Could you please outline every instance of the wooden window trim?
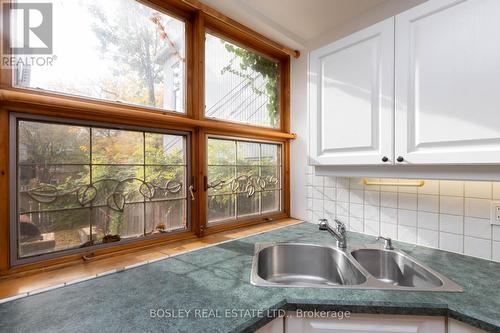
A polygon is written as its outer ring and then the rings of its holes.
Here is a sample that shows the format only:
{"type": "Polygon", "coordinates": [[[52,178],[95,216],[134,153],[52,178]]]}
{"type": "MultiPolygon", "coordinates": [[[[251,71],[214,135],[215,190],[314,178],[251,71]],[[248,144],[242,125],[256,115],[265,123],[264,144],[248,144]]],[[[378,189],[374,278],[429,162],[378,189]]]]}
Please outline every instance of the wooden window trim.
{"type": "Polygon", "coordinates": [[[168,2],[173,5],[186,11],[191,11],[200,12],[204,14],[210,22],[219,22],[225,25],[228,30],[236,32],[244,38],[250,38],[256,41],[263,48],[265,48],[269,51],[265,53],[270,53],[297,58],[300,56],[300,52],[286,47],[266,37],[230,18],[209,6],[204,4],[198,0],[169,0],[171,1],[163,0],[148,0],[148,2],[161,3],[168,2]]]}
{"type": "MultiPolygon", "coordinates": [[[[279,126],[275,128],[266,126],[262,126],[251,124],[246,124],[238,122],[216,118],[209,118],[205,117],[205,105],[200,106],[202,110],[199,110],[201,119],[226,123],[237,124],[265,129],[272,131],[286,132],[290,129],[286,127],[287,121],[284,116],[287,105],[284,105],[282,95],[286,93],[286,87],[283,83],[283,79],[287,79],[287,75],[286,71],[289,70],[287,59],[287,57],[271,55],[249,43],[245,40],[238,39],[238,36],[213,25],[207,22],[204,28],[203,35],[203,42],[205,39],[206,33],[231,43],[237,46],[251,51],[279,64],[279,72],[278,85],[279,99],[278,110],[280,118],[279,126]]],[[[205,72],[204,61],[198,69],[200,71],[199,76],[205,80],[204,76],[205,72]]]]}
{"type": "Polygon", "coordinates": [[[283,218],[290,217],[289,202],[290,195],[289,180],[289,170],[288,163],[284,161],[289,161],[288,150],[289,144],[288,140],[273,140],[265,139],[259,136],[235,134],[229,135],[223,131],[201,131],[199,135],[199,142],[204,146],[200,151],[204,152],[200,158],[200,165],[202,169],[199,186],[202,191],[200,198],[200,202],[198,206],[200,209],[200,221],[204,222],[200,228],[200,234],[205,235],[253,224],[266,222],[283,218]],[[282,188],[281,193],[282,197],[281,210],[258,215],[258,214],[240,218],[230,219],[215,223],[212,225],[208,225],[207,210],[207,193],[205,189],[204,177],[208,175],[208,158],[206,152],[208,152],[207,145],[209,137],[218,138],[222,138],[238,140],[265,143],[281,144],[281,174],[282,188]]]}
{"type": "MultiPolygon", "coordinates": [[[[196,185],[195,195],[197,204],[192,204],[191,217],[191,230],[153,239],[144,239],[112,247],[92,250],[85,254],[89,256],[108,256],[117,255],[166,242],[193,238],[222,231],[282,218],[290,217],[290,140],[296,137],[290,130],[290,57],[299,57],[299,52],[286,48],[231,19],[197,0],[137,0],[143,3],[165,13],[184,20],[186,27],[186,113],[180,114],[146,107],[92,99],[78,96],[71,96],[50,92],[45,92],[13,87],[11,70],[3,68],[0,71],[0,111],[0,276],[9,276],[71,264],[82,260],[82,253],[65,255],[55,258],[13,267],[10,262],[9,245],[9,207],[11,198],[9,191],[9,119],[12,112],[46,116],[72,120],[93,121],[115,125],[125,125],[149,128],[179,130],[191,133],[191,175],[195,177],[196,185]],[[220,135],[278,142],[282,143],[283,187],[283,208],[282,212],[250,217],[227,223],[206,227],[206,194],[203,190],[203,177],[206,173],[206,146],[205,141],[206,135],[220,135]],[[256,51],[280,62],[280,126],[276,129],[204,118],[204,56],[205,34],[207,30],[213,31],[230,41],[256,51]]],[[[3,42],[7,42],[5,35],[3,42]]]]}
{"type": "MultiPolygon", "coordinates": [[[[19,121],[36,122],[54,124],[81,126],[96,129],[110,129],[150,133],[179,135],[185,138],[186,147],[184,152],[186,160],[186,181],[184,185],[186,189],[186,229],[181,229],[173,231],[167,234],[156,234],[135,238],[123,239],[119,245],[125,246],[140,241],[146,241],[150,240],[153,242],[164,239],[166,236],[170,236],[174,239],[180,237],[177,235],[192,234],[193,227],[191,222],[194,220],[192,212],[196,208],[197,204],[190,199],[187,189],[192,183],[194,175],[190,161],[192,161],[191,157],[194,153],[192,150],[194,146],[192,142],[193,130],[185,130],[159,129],[155,127],[147,128],[137,126],[109,124],[95,121],[67,120],[59,118],[28,114],[11,113],[9,130],[11,141],[19,132],[18,125],[19,121]]],[[[73,254],[84,256],[92,256],[92,253],[97,252],[107,253],[106,248],[118,247],[118,244],[108,243],[103,243],[87,248],[73,248],[52,252],[29,256],[22,258],[15,258],[14,253],[10,252],[10,262],[12,266],[20,266],[38,261],[44,261],[73,254]]],[[[18,162],[13,158],[10,161],[10,172],[14,174],[10,179],[10,193],[17,192],[17,177],[19,174],[15,171],[19,166],[18,162]]],[[[18,209],[19,202],[11,197],[10,204],[10,227],[13,227],[13,220],[18,209]]],[[[10,250],[16,247],[12,245],[18,239],[16,234],[10,233],[10,250]]],[[[11,152],[10,156],[18,156],[17,145],[10,147],[11,152]]],[[[98,165],[91,162],[91,167],[98,165]]],[[[144,160],[144,165],[147,165],[144,160]]]]}
{"type": "MultiPolygon", "coordinates": [[[[133,0],[184,22],[185,26],[186,72],[185,78],[186,84],[185,112],[183,113],[152,106],[142,105],[136,105],[125,102],[118,102],[100,99],[92,97],[53,91],[46,91],[28,87],[16,87],[11,84],[13,79],[12,70],[3,68],[0,69],[0,101],[10,102],[14,103],[20,100],[24,100],[33,104],[39,103],[34,96],[42,98],[52,98],[55,105],[62,103],[66,106],[73,106],[74,109],[80,109],[85,110],[85,106],[79,105],[79,101],[88,104],[89,107],[94,106],[108,107],[112,108],[121,109],[126,112],[147,112],[151,114],[164,114],[173,116],[178,119],[187,118],[193,118],[193,110],[191,101],[194,99],[192,86],[193,82],[193,67],[194,57],[193,46],[196,44],[193,39],[193,13],[181,10],[174,6],[160,6],[154,1],[133,0]],[[25,99],[26,95],[31,97],[25,99]],[[16,93],[21,94],[16,97],[16,93]]],[[[9,41],[3,33],[2,45],[8,45],[9,41]]],[[[3,48],[0,53],[3,57],[3,48]]]]}

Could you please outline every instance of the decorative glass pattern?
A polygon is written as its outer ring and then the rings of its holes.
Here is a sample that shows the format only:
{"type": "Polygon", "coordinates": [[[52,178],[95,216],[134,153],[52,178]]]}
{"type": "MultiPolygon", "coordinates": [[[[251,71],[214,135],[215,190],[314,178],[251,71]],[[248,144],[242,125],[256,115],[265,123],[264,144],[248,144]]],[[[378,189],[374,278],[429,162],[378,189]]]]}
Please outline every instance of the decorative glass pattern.
{"type": "Polygon", "coordinates": [[[17,172],[18,192],[17,210],[18,214],[17,226],[19,241],[18,254],[20,258],[74,248],[84,247],[131,237],[141,237],[156,233],[185,229],[187,208],[186,195],[186,136],[182,135],[42,122],[29,120],[18,120],[17,172]]]}
{"type": "Polygon", "coordinates": [[[208,175],[207,180],[208,202],[208,224],[213,223],[233,220],[242,217],[280,211],[282,194],[281,179],[282,170],[281,161],[281,145],[277,144],[245,141],[222,138],[208,138],[208,175]]]}

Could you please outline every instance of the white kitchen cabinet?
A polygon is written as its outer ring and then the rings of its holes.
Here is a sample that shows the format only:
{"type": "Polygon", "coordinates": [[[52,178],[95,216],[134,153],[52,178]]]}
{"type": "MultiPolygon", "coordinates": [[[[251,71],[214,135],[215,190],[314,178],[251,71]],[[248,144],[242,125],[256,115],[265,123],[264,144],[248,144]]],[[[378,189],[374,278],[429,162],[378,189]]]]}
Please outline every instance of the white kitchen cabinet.
{"type": "Polygon", "coordinates": [[[395,33],[395,156],[404,158],[403,164],[477,164],[500,163],[500,18],[500,0],[431,0],[396,16],[395,33]]]}
{"type": "Polygon", "coordinates": [[[320,166],[343,166],[354,167],[371,166],[375,170],[382,170],[384,165],[408,166],[442,166],[493,165],[500,164],[500,18],[500,0],[431,0],[398,15],[312,52],[310,56],[309,84],[310,164],[320,166]]]}
{"type": "Polygon", "coordinates": [[[415,333],[446,333],[446,323],[444,317],[422,316],[387,315],[353,314],[349,317],[342,320],[327,318],[306,318],[298,317],[292,314],[287,317],[286,322],[286,333],[406,333],[410,332],[415,333]]]}
{"type": "Polygon", "coordinates": [[[391,163],[393,155],[393,93],[394,19],[390,18],[310,53],[309,84],[310,164],[318,165],[331,164],[380,164],[391,163]],[[381,161],[385,155],[387,162],[381,161]]]}
{"type": "Polygon", "coordinates": [[[477,328],[476,328],[462,322],[452,319],[448,319],[448,333],[485,333],[487,332],[477,328]]]}
{"type": "Polygon", "coordinates": [[[254,332],[257,333],[283,333],[284,331],[284,319],[282,318],[276,318],[267,324],[256,331],[254,332]]]}

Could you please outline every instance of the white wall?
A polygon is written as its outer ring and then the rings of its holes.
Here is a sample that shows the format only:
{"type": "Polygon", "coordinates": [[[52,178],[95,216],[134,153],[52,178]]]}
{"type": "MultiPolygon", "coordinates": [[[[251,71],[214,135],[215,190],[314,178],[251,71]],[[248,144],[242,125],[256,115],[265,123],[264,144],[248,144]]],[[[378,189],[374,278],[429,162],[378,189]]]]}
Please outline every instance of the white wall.
{"type": "Polygon", "coordinates": [[[296,218],[305,220],[307,218],[306,195],[305,191],[306,183],[307,149],[308,142],[307,107],[307,79],[308,57],[309,51],[324,45],[397,14],[401,12],[425,1],[426,0],[388,0],[388,1],[360,15],[355,19],[335,29],[324,35],[307,42],[305,49],[301,49],[301,56],[297,59],[292,59],[291,68],[291,124],[292,132],[297,133],[297,139],[292,142],[291,151],[291,215],[296,218]]]}

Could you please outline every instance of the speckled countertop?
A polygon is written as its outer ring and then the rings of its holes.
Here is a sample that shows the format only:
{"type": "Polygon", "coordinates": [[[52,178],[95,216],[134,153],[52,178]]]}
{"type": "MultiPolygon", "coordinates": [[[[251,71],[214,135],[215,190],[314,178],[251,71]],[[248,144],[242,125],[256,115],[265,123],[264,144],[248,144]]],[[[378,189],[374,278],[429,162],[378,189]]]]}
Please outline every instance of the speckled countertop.
{"type": "MultiPolygon", "coordinates": [[[[324,243],[332,244],[333,240],[328,233],[318,231],[315,225],[302,223],[180,255],[132,269],[5,303],[0,305],[0,332],[7,332],[187,332],[251,332],[272,319],[256,311],[263,310],[266,315],[268,309],[340,310],[369,313],[438,315],[446,315],[491,332],[500,332],[500,264],[448,252],[396,242],[395,246],[464,287],[464,293],[390,291],[386,290],[315,289],[299,288],[267,288],[252,286],[249,281],[254,244],[260,242],[290,241],[324,243]],[[158,310],[162,318],[152,318],[150,313],[158,310]],[[182,318],[166,318],[168,312],[182,318]]],[[[348,240],[351,245],[373,243],[374,237],[349,233],[348,240]]]]}

